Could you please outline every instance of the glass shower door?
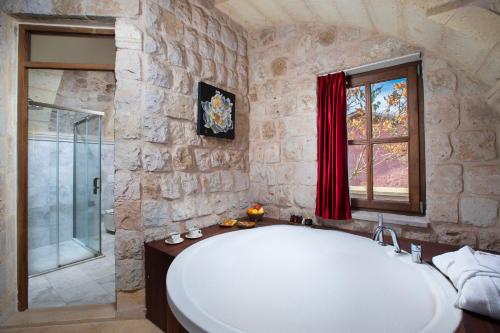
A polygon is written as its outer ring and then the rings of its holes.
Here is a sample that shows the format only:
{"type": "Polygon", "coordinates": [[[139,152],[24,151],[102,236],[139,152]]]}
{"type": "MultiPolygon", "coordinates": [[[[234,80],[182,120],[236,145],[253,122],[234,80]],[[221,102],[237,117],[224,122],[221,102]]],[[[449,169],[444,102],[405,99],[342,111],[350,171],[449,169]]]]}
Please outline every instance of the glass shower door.
{"type": "Polygon", "coordinates": [[[101,126],[102,116],[76,110],[38,102],[30,101],[28,112],[28,268],[29,275],[43,274],[74,263],[101,255],[100,173],[101,163],[101,126]]]}
{"type": "Polygon", "coordinates": [[[28,257],[28,272],[30,276],[59,268],[59,201],[59,147],[60,143],[59,136],[59,113],[49,108],[30,106],[28,110],[28,257]]]}
{"type": "Polygon", "coordinates": [[[101,216],[100,212],[101,194],[101,116],[90,115],[85,118],[75,123],[74,128],[74,208],[73,229],[74,233],[73,237],[96,255],[101,255],[101,216]]]}

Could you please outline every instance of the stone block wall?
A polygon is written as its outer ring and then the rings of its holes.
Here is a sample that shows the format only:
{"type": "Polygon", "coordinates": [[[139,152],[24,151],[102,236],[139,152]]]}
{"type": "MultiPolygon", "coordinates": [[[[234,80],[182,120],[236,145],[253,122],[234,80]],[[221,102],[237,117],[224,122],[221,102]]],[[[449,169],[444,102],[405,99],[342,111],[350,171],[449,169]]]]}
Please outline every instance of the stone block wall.
{"type": "MultiPolygon", "coordinates": [[[[252,200],[265,204],[269,216],[288,219],[291,213],[314,216],[316,185],[316,73],[341,70],[419,51],[424,51],[423,67],[425,123],[425,145],[427,196],[427,221],[431,223],[429,228],[397,228],[405,236],[456,244],[468,244],[485,249],[500,249],[500,226],[498,212],[500,200],[500,166],[498,136],[500,132],[500,117],[486,102],[486,87],[466,76],[462,70],[450,66],[444,59],[394,38],[362,29],[309,24],[284,26],[254,31],[249,36],[249,98],[251,106],[250,119],[250,176],[252,200]]],[[[371,231],[375,223],[360,221],[319,221],[349,229],[371,231]]]]}
{"type": "MultiPolygon", "coordinates": [[[[115,177],[114,202],[115,206],[118,310],[120,316],[140,316],[144,306],[143,241],[161,238],[173,230],[183,230],[192,225],[204,226],[216,223],[224,217],[240,215],[249,203],[248,129],[249,106],[247,99],[248,64],[246,34],[241,27],[214,8],[212,1],[196,0],[116,0],[103,2],[94,0],[76,1],[43,0],[34,1],[8,1],[0,3],[1,12],[17,15],[46,15],[54,19],[69,17],[91,18],[97,23],[116,18],[115,26],[117,53],[115,73],[117,82],[115,98],[115,177]],[[236,94],[236,140],[228,140],[200,137],[195,134],[197,84],[200,79],[236,94]]],[[[4,243],[0,243],[1,305],[5,304],[11,313],[15,308],[15,245],[8,245],[11,252],[4,250],[4,243]],[[7,262],[2,258],[8,258],[10,266],[6,269],[7,262]]],[[[8,215],[1,214],[0,236],[15,240],[15,195],[9,191],[8,215]]],[[[9,153],[8,160],[15,166],[15,120],[10,128],[0,134],[2,147],[9,145],[13,150],[2,148],[1,155],[9,153]]],[[[9,37],[2,39],[1,52],[15,52],[16,35],[2,25],[0,30],[9,37]]],[[[15,169],[8,171],[0,162],[0,181],[15,185],[15,169]]],[[[9,105],[1,116],[16,120],[16,106],[9,105]]],[[[9,92],[4,84],[1,92],[15,103],[15,84],[9,92]]],[[[15,65],[5,70],[12,76],[2,75],[11,82],[16,75],[15,65]]],[[[2,24],[7,20],[15,22],[2,13],[2,24]]],[[[7,210],[2,196],[2,213],[7,210]]]]}
{"type": "Polygon", "coordinates": [[[0,10],[17,15],[47,15],[55,18],[71,16],[75,18],[79,18],[88,19],[88,17],[101,18],[126,17],[132,17],[139,14],[140,0],[111,0],[107,1],[95,0],[39,0],[35,1],[31,0],[5,0],[0,5],[0,10]]]}
{"type": "MultiPolygon", "coordinates": [[[[34,101],[82,109],[93,110],[104,112],[101,129],[104,141],[109,142],[114,141],[114,110],[115,76],[112,71],[54,70],[40,69],[29,69],[28,74],[29,78],[28,97],[34,101]]],[[[35,111],[31,112],[29,129],[30,133],[36,132],[40,133],[56,130],[56,112],[51,112],[47,110],[39,112],[35,111]]],[[[73,126],[79,115],[66,111],[58,113],[60,117],[59,130],[63,135],[73,135],[73,126]]]]}
{"type": "MultiPolygon", "coordinates": [[[[85,71],[63,70],[61,79],[54,102],[53,103],[57,105],[62,105],[70,107],[87,109],[100,111],[106,113],[102,120],[102,135],[104,141],[111,142],[114,140],[114,107],[115,83],[115,73],[106,71],[85,71]]],[[[60,127],[66,132],[72,133],[73,122],[66,124],[63,119],[60,127]]]]}
{"type": "Polygon", "coordinates": [[[469,78],[460,70],[451,67],[442,59],[430,56],[425,58],[423,64],[425,104],[425,127],[427,182],[427,215],[438,241],[450,243],[464,243],[484,249],[500,250],[500,229],[498,211],[500,203],[500,166],[498,137],[500,126],[500,115],[485,103],[485,87],[469,78]]]}
{"type": "Polygon", "coordinates": [[[16,273],[17,269],[16,246],[16,199],[17,194],[16,161],[17,156],[16,145],[16,135],[17,113],[10,111],[15,110],[17,103],[16,97],[17,85],[17,76],[16,45],[17,31],[14,20],[8,16],[0,12],[0,56],[2,60],[0,64],[0,190],[0,323],[10,313],[15,311],[17,293],[16,273]]]}
{"type": "MultiPolygon", "coordinates": [[[[210,0],[164,0],[62,1],[58,0],[20,1],[8,0],[0,4],[0,10],[18,15],[49,15],[54,18],[71,17],[105,19],[116,18],[116,44],[117,48],[115,110],[115,206],[118,315],[137,315],[144,307],[144,264],[143,242],[164,237],[170,231],[182,231],[192,225],[204,226],[216,223],[224,217],[241,215],[252,199],[264,203],[270,217],[288,218],[291,213],[314,214],[316,180],[316,123],[315,72],[340,70],[417,51],[416,47],[390,37],[360,29],[317,25],[292,25],[255,31],[250,34],[247,57],[247,33],[238,25],[216,10],[210,0]],[[236,139],[232,141],[196,136],[196,85],[200,79],[236,94],[236,139]]],[[[426,52],[424,62],[425,124],[428,220],[432,226],[426,229],[397,228],[404,236],[450,243],[462,243],[498,250],[500,229],[498,219],[499,191],[499,118],[485,103],[485,87],[469,78],[458,68],[452,68],[445,60],[426,52]]],[[[16,280],[16,211],[16,96],[15,76],[16,37],[14,20],[1,12],[0,17],[0,52],[4,60],[0,65],[0,72],[5,83],[0,88],[0,192],[0,312],[4,316],[15,309],[16,280]]],[[[334,222],[344,229],[371,230],[374,223],[361,221],[334,222]]]]}
{"type": "Polygon", "coordinates": [[[248,150],[249,142],[248,137],[249,105],[247,101],[247,57],[246,34],[239,26],[217,11],[209,1],[149,1],[142,1],[141,16],[133,19],[119,19],[116,23],[116,44],[118,48],[116,67],[117,88],[115,99],[115,137],[116,141],[115,160],[115,203],[117,287],[119,308],[121,298],[130,298],[132,294],[140,295],[144,286],[144,256],[142,242],[163,238],[171,231],[183,231],[190,226],[206,226],[214,224],[226,217],[241,215],[249,203],[248,150]],[[236,139],[230,140],[201,137],[196,134],[197,102],[197,86],[200,79],[234,93],[236,97],[236,139]]]}
{"type": "MultiPolygon", "coordinates": [[[[183,230],[192,225],[204,226],[216,223],[224,217],[240,215],[249,202],[248,129],[247,73],[248,69],[246,33],[225,15],[214,8],[212,1],[196,0],[116,0],[103,2],[94,0],[74,1],[44,0],[40,1],[7,1],[0,4],[2,14],[1,31],[4,36],[0,49],[6,60],[11,52],[15,62],[16,38],[13,19],[3,13],[18,15],[47,15],[55,19],[69,17],[93,18],[95,22],[116,18],[116,45],[118,49],[115,70],[117,85],[115,99],[115,177],[116,183],[114,192],[116,233],[118,312],[122,316],[136,315],[143,310],[144,298],[143,241],[161,238],[173,230],[183,230]],[[225,140],[200,137],[195,134],[197,84],[200,79],[234,93],[236,97],[236,140],[225,140]]],[[[0,236],[12,242],[0,242],[0,300],[2,314],[14,311],[16,290],[15,247],[15,190],[1,196],[2,220],[0,224],[0,236]]],[[[3,84],[1,97],[10,98],[14,104],[2,103],[2,126],[11,126],[0,133],[1,149],[0,176],[2,190],[15,188],[16,173],[15,168],[16,127],[15,85],[3,84]]],[[[16,76],[16,66],[5,60],[2,64],[2,77],[11,84],[16,76]]]]}
{"type": "Polygon", "coordinates": [[[73,1],[45,0],[38,1],[24,0],[8,0],[0,2],[0,53],[2,57],[0,64],[0,77],[2,81],[0,85],[0,245],[0,323],[17,309],[17,214],[16,210],[17,200],[17,98],[17,26],[18,22],[15,17],[43,15],[46,19],[51,18],[55,20],[69,16],[86,20],[92,17],[94,24],[102,25],[110,22],[110,18],[117,17],[135,17],[139,15],[139,0],[114,0],[105,2],[96,0],[73,1]]]}

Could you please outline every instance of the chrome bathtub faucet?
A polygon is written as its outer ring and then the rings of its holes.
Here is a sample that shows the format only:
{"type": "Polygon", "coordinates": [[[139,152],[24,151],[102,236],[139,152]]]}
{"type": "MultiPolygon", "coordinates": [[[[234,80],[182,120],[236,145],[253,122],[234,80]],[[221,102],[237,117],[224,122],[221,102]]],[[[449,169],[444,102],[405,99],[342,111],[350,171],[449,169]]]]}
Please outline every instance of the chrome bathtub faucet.
{"type": "Polygon", "coordinates": [[[383,220],[383,216],[380,212],[377,216],[378,221],[378,225],[374,232],[373,238],[372,239],[378,242],[379,245],[385,246],[386,244],[383,238],[383,234],[386,230],[390,233],[395,250],[394,250],[396,253],[400,253],[401,251],[397,238],[397,235],[395,231],[391,227],[385,226],[384,227],[383,220]]]}

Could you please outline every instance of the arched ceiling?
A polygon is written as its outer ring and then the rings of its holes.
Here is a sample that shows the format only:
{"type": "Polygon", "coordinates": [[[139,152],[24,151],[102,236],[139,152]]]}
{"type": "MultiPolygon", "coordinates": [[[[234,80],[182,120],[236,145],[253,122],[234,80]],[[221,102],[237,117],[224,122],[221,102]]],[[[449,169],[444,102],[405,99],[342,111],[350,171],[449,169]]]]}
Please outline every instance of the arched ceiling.
{"type": "Polygon", "coordinates": [[[500,0],[481,0],[477,1],[459,0],[215,0],[216,7],[231,17],[249,31],[279,25],[306,22],[314,22],[335,25],[345,25],[368,29],[391,35],[440,55],[488,86],[500,91],[500,16],[498,12],[500,0]]]}

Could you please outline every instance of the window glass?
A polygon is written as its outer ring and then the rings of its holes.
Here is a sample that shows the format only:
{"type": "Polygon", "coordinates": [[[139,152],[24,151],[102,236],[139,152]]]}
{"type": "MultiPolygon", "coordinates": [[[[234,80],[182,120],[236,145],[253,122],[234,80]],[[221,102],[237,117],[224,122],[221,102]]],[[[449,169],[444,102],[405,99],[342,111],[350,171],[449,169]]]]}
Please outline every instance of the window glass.
{"type": "Polygon", "coordinates": [[[407,95],[407,82],[406,78],[398,79],[376,83],[371,85],[372,117],[372,134],[373,138],[378,138],[399,137],[408,135],[408,118],[407,95]]]}
{"type": "Polygon", "coordinates": [[[347,100],[347,122],[348,138],[349,140],[362,139],[366,139],[367,134],[366,131],[366,105],[365,86],[356,87],[347,89],[346,102],[347,100]]]}
{"type": "Polygon", "coordinates": [[[358,198],[367,199],[367,149],[368,145],[350,145],[348,151],[348,164],[349,182],[350,194],[351,198],[358,198]]]}
{"type": "Polygon", "coordinates": [[[373,192],[374,200],[379,200],[402,201],[409,202],[408,153],[408,143],[385,143],[383,144],[373,144],[373,192]]]}
{"type": "Polygon", "coordinates": [[[116,50],[114,36],[84,36],[62,35],[32,34],[30,38],[30,61],[35,62],[77,63],[80,64],[114,64],[116,50]]]}

